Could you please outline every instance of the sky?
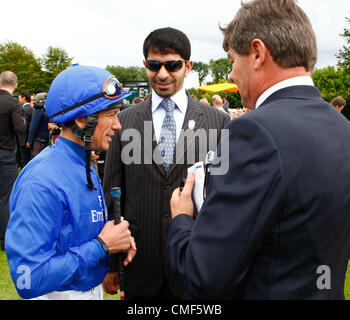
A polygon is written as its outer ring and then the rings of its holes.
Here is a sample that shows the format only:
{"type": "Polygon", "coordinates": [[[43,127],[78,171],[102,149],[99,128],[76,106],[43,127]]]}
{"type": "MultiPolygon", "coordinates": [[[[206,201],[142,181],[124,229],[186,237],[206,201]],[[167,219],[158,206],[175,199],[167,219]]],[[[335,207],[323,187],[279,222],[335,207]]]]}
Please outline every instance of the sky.
{"type": "MultiPolygon", "coordinates": [[[[227,56],[222,47],[223,36],[218,26],[225,26],[233,19],[240,6],[240,0],[217,0],[213,1],[179,0],[173,2],[157,0],[63,0],[59,1],[45,0],[18,0],[1,3],[2,12],[0,34],[0,42],[13,41],[31,49],[37,57],[42,56],[49,46],[64,48],[69,56],[74,58],[73,63],[98,66],[104,68],[108,65],[135,66],[143,67],[143,56],[142,51],[143,41],[151,31],[164,27],[173,27],[181,30],[190,38],[192,49],[192,60],[208,63],[210,59],[219,59],[227,56]]],[[[309,17],[315,32],[318,44],[318,59],[317,68],[329,66],[335,66],[337,62],[336,55],[345,43],[344,39],[340,36],[346,28],[350,28],[344,17],[350,17],[350,0],[299,0],[298,3],[309,17]]],[[[198,81],[195,73],[191,72],[185,82],[185,88],[198,86],[198,81]]]]}

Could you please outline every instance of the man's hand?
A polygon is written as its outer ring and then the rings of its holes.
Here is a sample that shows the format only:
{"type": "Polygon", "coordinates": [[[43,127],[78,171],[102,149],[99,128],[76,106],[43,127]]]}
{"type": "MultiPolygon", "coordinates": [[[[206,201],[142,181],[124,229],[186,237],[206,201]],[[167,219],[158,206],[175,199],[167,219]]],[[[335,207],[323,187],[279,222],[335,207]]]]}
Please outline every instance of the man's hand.
{"type": "Polygon", "coordinates": [[[136,254],[136,250],[137,252],[135,241],[133,237],[131,235],[130,248],[129,250],[128,250],[126,258],[123,263],[124,263],[124,266],[126,266],[132,261],[136,254]]]}
{"type": "Polygon", "coordinates": [[[50,133],[55,129],[58,128],[56,124],[54,123],[48,123],[48,129],[50,133]]]}
{"type": "MultiPolygon", "coordinates": [[[[116,294],[120,286],[119,285],[118,273],[116,272],[109,272],[105,277],[103,282],[102,285],[105,292],[111,295],[112,295],[116,294]]],[[[126,266],[131,262],[134,257],[136,253],[136,246],[134,238],[131,235],[130,244],[130,248],[127,253],[126,259],[124,261],[124,266],[126,266]]]]}
{"type": "Polygon", "coordinates": [[[112,295],[116,294],[119,288],[118,273],[116,272],[109,272],[105,277],[103,282],[102,285],[105,292],[111,295],[112,295]]]}
{"type": "Polygon", "coordinates": [[[171,210],[172,214],[172,219],[174,219],[177,215],[182,214],[186,214],[193,218],[194,212],[194,207],[191,196],[195,181],[195,176],[193,172],[189,172],[187,176],[186,183],[183,188],[181,192],[179,188],[175,189],[172,195],[172,197],[170,201],[171,210]]]}
{"type": "Polygon", "coordinates": [[[98,155],[96,155],[95,151],[91,151],[91,159],[95,161],[99,159],[101,157],[98,155]]]}
{"type": "MultiPolygon", "coordinates": [[[[113,221],[108,221],[100,232],[99,237],[105,242],[108,247],[110,253],[127,252],[130,248],[132,242],[131,238],[131,233],[128,228],[129,228],[129,224],[126,220],[122,220],[119,224],[115,225],[113,221]]],[[[136,251],[136,246],[135,249],[136,251]]]]}

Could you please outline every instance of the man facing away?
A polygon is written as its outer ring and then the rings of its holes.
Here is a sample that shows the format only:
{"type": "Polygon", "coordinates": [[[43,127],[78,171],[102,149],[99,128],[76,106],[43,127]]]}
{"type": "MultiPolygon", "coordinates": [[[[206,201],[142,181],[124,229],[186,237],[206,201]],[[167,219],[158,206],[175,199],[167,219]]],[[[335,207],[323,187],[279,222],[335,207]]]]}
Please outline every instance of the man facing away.
{"type": "Polygon", "coordinates": [[[41,93],[36,94],[35,99],[36,101],[33,106],[33,115],[31,121],[28,137],[27,143],[26,144],[27,148],[32,149],[32,157],[35,157],[37,155],[49,145],[49,132],[48,125],[49,121],[45,111],[46,97],[46,93],[41,92],[41,93]]]}
{"type": "Polygon", "coordinates": [[[330,104],[334,107],[340,112],[344,109],[346,105],[346,101],[343,97],[339,96],[338,96],[334,98],[330,101],[330,104]]]}
{"type": "MultiPolygon", "coordinates": [[[[163,28],[151,32],[144,42],[143,50],[145,59],[144,63],[152,90],[152,97],[119,113],[122,129],[113,139],[110,150],[107,154],[104,178],[104,188],[108,208],[112,204],[108,190],[114,186],[120,186],[122,190],[122,207],[124,216],[130,223],[130,228],[138,247],[138,253],[133,262],[126,268],[125,299],[175,299],[181,297],[181,287],[171,273],[165,251],[165,243],[170,220],[170,198],[173,189],[181,185],[182,180],[187,174],[187,168],[197,161],[203,161],[210,148],[216,150],[222,128],[230,121],[229,116],[213,108],[195,101],[184,89],[184,80],[191,70],[193,63],[190,59],[191,47],[187,36],[179,30],[171,28],[163,28]],[[211,133],[210,140],[209,129],[213,129],[211,133]]],[[[116,293],[116,273],[110,272],[110,281],[105,281],[105,291],[112,293],[116,293]]]]}
{"type": "Polygon", "coordinates": [[[194,181],[193,174],[189,176],[182,192],[178,188],[174,191],[171,202],[173,220],[168,234],[167,251],[172,268],[190,298],[230,299],[344,299],[344,281],[350,253],[350,147],[350,124],[339,112],[322,99],[319,90],[313,86],[311,72],[317,60],[316,38],[309,20],[294,0],[256,0],[251,2],[242,1],[242,6],[231,23],[224,30],[224,47],[232,64],[230,80],[238,85],[244,106],[253,106],[254,110],[230,122],[228,126],[229,139],[220,141],[218,155],[227,143],[229,147],[229,169],[226,175],[215,175],[215,165],[211,169],[205,202],[195,221],[192,217],[193,208],[191,193],[194,181]]]}
{"type": "Polygon", "coordinates": [[[26,122],[26,130],[24,134],[18,135],[20,159],[20,167],[22,168],[30,161],[31,157],[31,153],[30,149],[26,147],[26,143],[28,139],[30,125],[33,113],[33,109],[30,104],[31,100],[29,93],[25,92],[20,92],[18,95],[18,100],[22,107],[24,118],[26,122]]]}
{"type": "Polygon", "coordinates": [[[224,106],[224,104],[223,100],[221,96],[216,94],[217,95],[213,95],[212,99],[212,103],[214,107],[223,112],[226,112],[223,106],[224,106]]]}
{"type": "Polygon", "coordinates": [[[13,185],[18,174],[18,170],[15,151],[16,145],[16,134],[23,134],[26,129],[26,124],[22,114],[21,107],[17,100],[12,95],[17,86],[17,77],[12,71],[6,71],[0,74],[0,240],[1,250],[4,250],[4,238],[9,216],[9,199],[13,185]]]}

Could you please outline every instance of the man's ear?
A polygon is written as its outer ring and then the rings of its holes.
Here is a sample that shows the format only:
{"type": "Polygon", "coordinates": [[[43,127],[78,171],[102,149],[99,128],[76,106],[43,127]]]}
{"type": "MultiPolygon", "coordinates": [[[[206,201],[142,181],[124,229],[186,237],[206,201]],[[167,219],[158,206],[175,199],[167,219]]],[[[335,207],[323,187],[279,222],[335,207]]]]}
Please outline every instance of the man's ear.
{"type": "Polygon", "coordinates": [[[75,124],[78,126],[80,127],[78,128],[84,128],[86,125],[87,121],[87,117],[86,116],[84,117],[78,118],[74,120],[75,124]]]}
{"type": "Polygon", "coordinates": [[[250,53],[252,53],[252,57],[254,60],[254,64],[255,68],[260,68],[263,64],[265,61],[267,57],[267,54],[269,54],[269,51],[265,44],[262,40],[258,39],[254,39],[251,44],[250,53]]]}
{"type": "Polygon", "coordinates": [[[187,62],[185,66],[186,70],[185,73],[185,77],[187,77],[187,76],[190,72],[193,66],[193,60],[192,62],[191,60],[187,62]]]}

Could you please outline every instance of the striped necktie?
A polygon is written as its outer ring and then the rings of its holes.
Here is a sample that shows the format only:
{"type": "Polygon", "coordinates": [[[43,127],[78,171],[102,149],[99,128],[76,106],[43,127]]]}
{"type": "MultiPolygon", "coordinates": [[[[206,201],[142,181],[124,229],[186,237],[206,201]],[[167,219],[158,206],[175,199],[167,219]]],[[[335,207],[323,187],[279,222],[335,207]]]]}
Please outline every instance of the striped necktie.
{"type": "Polygon", "coordinates": [[[168,172],[169,168],[173,161],[173,154],[175,150],[176,146],[176,124],[173,113],[176,105],[171,99],[165,98],[161,103],[161,105],[164,109],[166,111],[166,115],[163,121],[160,134],[159,142],[158,144],[160,153],[163,160],[163,164],[165,168],[166,172],[168,172]]]}

